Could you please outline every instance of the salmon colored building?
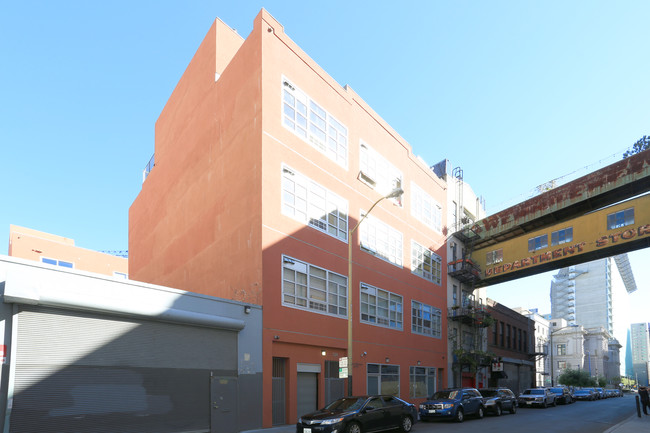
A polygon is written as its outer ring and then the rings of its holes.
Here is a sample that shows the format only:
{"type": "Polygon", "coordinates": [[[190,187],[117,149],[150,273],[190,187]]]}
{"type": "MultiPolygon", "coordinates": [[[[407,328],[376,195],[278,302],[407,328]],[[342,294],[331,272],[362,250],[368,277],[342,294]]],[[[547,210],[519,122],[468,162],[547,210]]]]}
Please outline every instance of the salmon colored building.
{"type": "Polygon", "coordinates": [[[351,243],[352,381],[354,394],[388,393],[417,404],[447,384],[446,286],[445,217],[446,185],[412,151],[411,146],[348,86],[341,86],[291,40],[281,25],[263,9],[254,20],[254,28],[245,40],[220,20],[215,21],[170,97],[156,123],[155,163],[129,213],[129,266],[132,279],[259,305],[263,307],[263,427],[294,423],[299,416],[347,393],[347,380],[339,378],[339,359],[348,355],[348,247],[351,243]],[[383,198],[399,186],[405,191],[399,198],[383,198]]]}
{"type": "Polygon", "coordinates": [[[76,246],[74,239],[68,238],[10,224],[8,255],[11,256],[67,268],[97,273],[124,279],[128,278],[128,262],[127,258],[83,248],[76,246]]]}

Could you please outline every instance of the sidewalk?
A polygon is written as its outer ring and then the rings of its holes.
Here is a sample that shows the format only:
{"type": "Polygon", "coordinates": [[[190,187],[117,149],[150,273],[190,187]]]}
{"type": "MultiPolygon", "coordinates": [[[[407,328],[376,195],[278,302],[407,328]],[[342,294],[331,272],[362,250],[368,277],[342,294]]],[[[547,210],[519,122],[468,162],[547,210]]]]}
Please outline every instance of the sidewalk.
{"type": "MultiPolygon", "coordinates": [[[[632,416],[618,424],[606,430],[604,433],[638,433],[648,431],[650,431],[650,417],[642,414],[640,419],[635,412],[632,416]]],[[[248,430],[240,433],[295,433],[296,428],[295,425],[287,425],[270,428],[254,430],[248,430]]],[[[413,429],[417,429],[416,425],[413,429]]]]}
{"type": "Polygon", "coordinates": [[[637,433],[641,432],[650,431],[650,416],[647,416],[642,413],[640,418],[635,412],[631,417],[612,427],[605,431],[604,433],[637,433]]]}

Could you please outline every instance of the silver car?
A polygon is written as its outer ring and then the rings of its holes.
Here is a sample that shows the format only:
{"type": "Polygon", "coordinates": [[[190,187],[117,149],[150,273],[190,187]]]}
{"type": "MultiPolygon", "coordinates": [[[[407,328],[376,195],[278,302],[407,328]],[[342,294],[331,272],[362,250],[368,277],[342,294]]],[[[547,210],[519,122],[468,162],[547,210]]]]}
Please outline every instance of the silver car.
{"type": "Polygon", "coordinates": [[[556,406],[556,395],[547,388],[530,388],[532,389],[527,389],[519,395],[518,401],[519,403],[519,407],[526,407],[537,406],[545,408],[549,406],[556,406]]]}

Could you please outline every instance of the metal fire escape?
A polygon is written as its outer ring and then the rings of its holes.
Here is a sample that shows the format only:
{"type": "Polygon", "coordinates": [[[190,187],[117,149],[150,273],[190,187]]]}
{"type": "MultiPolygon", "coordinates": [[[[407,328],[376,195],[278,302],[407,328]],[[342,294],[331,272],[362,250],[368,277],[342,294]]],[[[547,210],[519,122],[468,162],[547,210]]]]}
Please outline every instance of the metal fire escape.
{"type": "Polygon", "coordinates": [[[494,322],[487,310],[487,306],[480,300],[476,300],[474,294],[476,283],[481,277],[480,269],[470,258],[473,250],[474,242],[478,237],[471,229],[473,222],[465,214],[463,196],[464,185],[462,168],[457,167],[451,172],[456,185],[457,195],[456,199],[457,207],[455,211],[450,231],[463,245],[459,259],[456,255],[457,247],[453,247],[452,259],[448,264],[448,275],[460,282],[461,293],[470,292],[470,296],[462,297],[459,305],[453,305],[448,308],[448,320],[450,324],[457,323],[457,327],[449,327],[449,339],[454,349],[453,369],[458,373],[461,382],[463,372],[469,372],[475,374],[481,368],[489,366],[491,362],[491,358],[483,348],[484,330],[494,322]]]}

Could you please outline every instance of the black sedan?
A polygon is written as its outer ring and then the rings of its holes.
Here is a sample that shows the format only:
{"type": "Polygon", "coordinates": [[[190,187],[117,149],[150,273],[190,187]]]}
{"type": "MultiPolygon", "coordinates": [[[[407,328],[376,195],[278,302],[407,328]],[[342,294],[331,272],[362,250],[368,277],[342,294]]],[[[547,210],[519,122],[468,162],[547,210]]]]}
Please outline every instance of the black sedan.
{"type": "Polygon", "coordinates": [[[499,416],[505,411],[508,411],[513,414],[516,413],[518,404],[517,398],[511,390],[507,388],[484,388],[479,390],[479,391],[483,397],[486,412],[499,416]]]}
{"type": "Polygon", "coordinates": [[[574,398],[566,387],[558,386],[560,387],[553,387],[549,388],[552,393],[556,394],[556,402],[559,404],[570,404],[574,402],[574,398]]]}
{"type": "Polygon", "coordinates": [[[415,406],[396,397],[387,395],[374,395],[372,396],[361,396],[341,398],[331,403],[321,410],[302,416],[298,421],[296,428],[296,433],[327,433],[338,432],[355,433],[379,431],[398,427],[402,432],[409,432],[418,418],[415,406]]]}

